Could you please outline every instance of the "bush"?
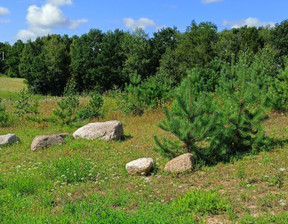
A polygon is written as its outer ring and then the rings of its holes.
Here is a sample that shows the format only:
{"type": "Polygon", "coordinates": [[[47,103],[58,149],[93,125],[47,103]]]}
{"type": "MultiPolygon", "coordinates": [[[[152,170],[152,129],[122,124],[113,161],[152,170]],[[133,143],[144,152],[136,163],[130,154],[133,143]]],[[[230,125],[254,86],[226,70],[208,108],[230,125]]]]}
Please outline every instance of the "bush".
{"type": "Polygon", "coordinates": [[[239,153],[256,152],[269,146],[269,142],[265,135],[265,133],[261,122],[268,118],[265,107],[267,99],[265,92],[257,83],[253,82],[255,73],[252,73],[243,57],[235,67],[232,64],[231,71],[224,74],[216,94],[218,98],[218,106],[219,116],[217,127],[218,125],[218,130],[211,140],[211,144],[210,149],[212,154],[214,154],[220,159],[229,160],[230,157],[239,153]]]}
{"type": "Polygon", "coordinates": [[[189,76],[184,79],[176,94],[176,99],[172,104],[170,112],[167,107],[164,107],[164,113],[166,117],[159,125],[160,128],[166,131],[173,133],[180,141],[179,143],[163,138],[163,145],[155,136],[155,139],[157,146],[155,150],[169,157],[173,157],[177,155],[181,149],[181,145],[180,142],[184,143],[184,148],[186,152],[190,152],[195,155],[196,160],[207,160],[203,158],[208,158],[209,154],[209,150],[199,147],[199,143],[210,137],[214,132],[217,116],[217,112],[214,107],[213,99],[213,95],[209,93],[204,93],[200,96],[198,96],[198,89],[194,89],[194,82],[197,82],[193,77],[189,76]],[[175,149],[177,150],[175,154],[175,149]]]}
{"type": "Polygon", "coordinates": [[[262,148],[267,148],[269,141],[265,137],[265,133],[260,122],[267,118],[264,107],[266,100],[265,94],[261,90],[258,85],[252,82],[254,73],[248,73],[248,67],[244,57],[236,66],[232,66],[230,71],[226,69],[219,80],[219,86],[214,94],[203,92],[199,95],[199,89],[197,86],[195,77],[199,75],[189,76],[183,80],[177,92],[176,99],[173,103],[170,112],[165,106],[163,110],[167,119],[159,124],[160,128],[175,135],[179,141],[178,143],[173,142],[164,138],[162,143],[155,137],[157,148],[156,146],[155,150],[170,157],[174,157],[182,147],[188,152],[192,153],[198,163],[214,163],[225,160],[229,160],[231,156],[241,153],[251,152],[255,152],[262,148]]]}
{"type": "Polygon", "coordinates": [[[288,63],[286,63],[286,65],[285,69],[280,71],[277,77],[273,79],[272,84],[269,89],[268,91],[268,95],[270,102],[269,102],[272,108],[278,111],[284,111],[288,109],[288,63]]]}
{"type": "Polygon", "coordinates": [[[6,111],[6,107],[2,105],[2,100],[0,97],[0,125],[1,127],[8,126],[9,116],[7,112],[6,111]]]}
{"type": "Polygon", "coordinates": [[[150,77],[145,80],[141,82],[141,76],[136,74],[135,74],[130,77],[131,84],[125,86],[125,91],[120,95],[122,99],[123,104],[121,109],[127,114],[140,115],[144,112],[144,110],[148,108],[153,109],[158,107],[164,102],[168,101],[172,97],[172,92],[173,80],[165,76],[161,75],[150,77]]]}
{"type": "Polygon", "coordinates": [[[101,110],[103,103],[104,102],[102,96],[97,92],[95,91],[90,93],[90,99],[88,105],[86,106],[82,109],[78,111],[77,110],[77,115],[78,119],[83,120],[88,119],[93,117],[97,117],[101,116],[101,110]]]}
{"type": "Polygon", "coordinates": [[[76,90],[76,83],[74,79],[71,79],[67,84],[64,90],[64,95],[61,100],[60,102],[57,102],[58,108],[54,110],[53,109],[53,114],[60,120],[62,125],[67,124],[65,125],[69,125],[76,120],[76,111],[79,105],[79,96],[76,90]]]}

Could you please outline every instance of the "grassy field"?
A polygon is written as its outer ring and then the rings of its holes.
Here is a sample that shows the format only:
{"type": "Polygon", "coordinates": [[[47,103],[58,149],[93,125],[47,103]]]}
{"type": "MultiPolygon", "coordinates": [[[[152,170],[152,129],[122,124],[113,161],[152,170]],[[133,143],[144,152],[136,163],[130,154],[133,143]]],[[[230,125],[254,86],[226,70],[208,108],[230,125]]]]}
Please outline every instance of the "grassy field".
{"type": "MultiPolygon", "coordinates": [[[[34,152],[30,151],[31,142],[36,135],[67,132],[72,135],[75,130],[86,122],[78,123],[72,126],[62,126],[47,122],[38,123],[19,118],[15,116],[11,126],[0,129],[0,134],[15,133],[22,141],[18,144],[1,147],[0,152],[0,223],[180,223],[288,223],[288,181],[287,177],[288,165],[288,156],[287,145],[277,145],[270,151],[261,153],[257,155],[248,155],[241,159],[231,161],[230,163],[198,168],[192,172],[179,175],[172,174],[162,171],[168,160],[153,150],[154,144],[153,136],[167,136],[168,134],[157,127],[157,123],[165,117],[161,110],[148,111],[141,116],[125,116],[121,112],[113,110],[117,102],[110,98],[106,98],[104,105],[105,110],[104,117],[90,122],[117,119],[124,124],[125,139],[121,141],[109,142],[67,138],[65,144],[34,152]],[[140,157],[152,157],[155,163],[153,171],[147,176],[129,176],[125,168],[125,164],[140,157]]],[[[288,136],[288,117],[284,114],[271,113],[269,120],[265,122],[266,131],[269,136],[285,141],[288,136]]],[[[40,117],[49,117],[56,106],[54,99],[40,101],[40,117]]]]}
{"type": "Polygon", "coordinates": [[[18,96],[17,95],[16,93],[20,91],[22,89],[26,88],[26,84],[24,83],[24,79],[20,78],[14,78],[4,77],[0,77],[0,96],[1,98],[10,99],[14,99],[18,96]]]}

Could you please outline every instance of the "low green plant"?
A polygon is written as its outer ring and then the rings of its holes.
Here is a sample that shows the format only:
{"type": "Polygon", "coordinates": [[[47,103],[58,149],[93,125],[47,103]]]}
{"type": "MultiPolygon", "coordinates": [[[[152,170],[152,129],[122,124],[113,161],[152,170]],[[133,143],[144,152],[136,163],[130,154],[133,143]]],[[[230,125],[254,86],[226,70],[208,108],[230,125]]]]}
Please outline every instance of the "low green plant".
{"type": "Polygon", "coordinates": [[[7,188],[9,190],[12,195],[19,196],[17,195],[21,196],[35,194],[39,188],[39,181],[32,177],[22,176],[16,176],[16,178],[8,183],[7,188]]]}
{"type": "Polygon", "coordinates": [[[10,115],[6,112],[6,108],[3,104],[2,106],[2,100],[0,97],[0,127],[8,126],[9,116],[10,115]]]}
{"type": "Polygon", "coordinates": [[[173,202],[171,206],[173,207],[175,213],[178,214],[186,213],[191,212],[189,213],[195,214],[199,216],[208,215],[218,215],[232,209],[232,208],[229,202],[225,199],[220,197],[220,195],[216,192],[210,191],[212,190],[207,191],[199,190],[196,190],[189,192],[174,202],[173,202]]]}
{"type": "Polygon", "coordinates": [[[65,183],[63,184],[70,183],[76,183],[85,182],[88,180],[93,180],[97,179],[97,170],[95,164],[94,164],[90,161],[82,159],[78,156],[74,156],[73,158],[65,158],[54,161],[47,165],[51,168],[48,170],[50,171],[46,170],[48,176],[54,180],[58,181],[60,183],[58,184],[65,183]]]}
{"type": "Polygon", "coordinates": [[[33,121],[40,122],[41,120],[39,116],[39,110],[38,110],[40,103],[39,105],[39,100],[34,100],[32,94],[28,91],[30,90],[23,89],[18,93],[18,99],[16,100],[15,109],[14,113],[21,118],[25,118],[25,119],[33,121]]]}
{"type": "Polygon", "coordinates": [[[276,175],[275,175],[272,177],[268,179],[268,181],[270,185],[278,187],[280,190],[283,187],[284,183],[285,172],[285,168],[280,168],[276,175]]]}
{"type": "Polygon", "coordinates": [[[76,83],[74,79],[71,79],[67,84],[64,90],[64,94],[60,102],[57,102],[57,108],[53,110],[53,113],[61,123],[62,125],[67,124],[65,125],[69,125],[73,122],[76,121],[76,112],[79,105],[79,96],[76,90],[76,83]]]}
{"type": "Polygon", "coordinates": [[[89,119],[90,118],[97,117],[101,116],[101,109],[104,101],[103,98],[98,92],[94,91],[90,93],[90,99],[88,105],[87,104],[84,108],[77,111],[77,118],[81,120],[89,119]]]}

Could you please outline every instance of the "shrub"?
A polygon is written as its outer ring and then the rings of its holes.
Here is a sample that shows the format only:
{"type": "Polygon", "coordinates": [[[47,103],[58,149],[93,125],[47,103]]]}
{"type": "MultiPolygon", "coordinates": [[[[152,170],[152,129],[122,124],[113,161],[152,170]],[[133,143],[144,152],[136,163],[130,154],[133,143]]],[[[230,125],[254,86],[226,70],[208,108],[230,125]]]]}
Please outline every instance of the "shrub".
{"type": "Polygon", "coordinates": [[[74,79],[71,79],[67,84],[64,90],[64,95],[61,100],[60,102],[57,102],[58,108],[54,110],[53,109],[53,114],[60,120],[62,125],[67,124],[65,125],[70,125],[72,122],[76,120],[76,109],[78,108],[79,104],[79,96],[76,90],[76,83],[74,79]]]}
{"type": "MultiPolygon", "coordinates": [[[[199,97],[198,90],[193,88],[196,81],[194,77],[188,76],[181,84],[176,95],[176,99],[172,104],[170,112],[167,107],[164,107],[164,113],[166,117],[159,125],[160,128],[166,131],[173,133],[184,145],[185,150],[194,154],[195,158],[201,160],[209,156],[209,150],[199,147],[199,143],[207,139],[214,131],[216,122],[217,114],[213,105],[213,95],[208,93],[204,93],[199,97]]],[[[181,149],[180,144],[166,139],[162,139],[163,144],[155,137],[156,145],[159,146],[154,149],[169,157],[174,157],[179,153],[174,149],[178,150],[181,149]]]]}
{"type": "Polygon", "coordinates": [[[244,58],[242,58],[236,66],[232,65],[230,73],[228,70],[223,76],[216,94],[218,98],[218,109],[219,113],[218,120],[218,130],[211,140],[210,150],[212,154],[222,159],[227,160],[233,155],[240,153],[253,152],[260,150],[260,148],[264,149],[269,146],[269,142],[267,138],[265,138],[265,133],[262,124],[263,120],[267,119],[267,114],[265,108],[267,98],[264,92],[257,83],[251,82],[256,79],[252,76],[256,74],[250,71],[244,58]]]}
{"type": "Polygon", "coordinates": [[[164,102],[169,100],[172,96],[172,92],[173,80],[169,78],[162,75],[159,75],[147,78],[147,79],[141,82],[141,76],[136,74],[132,74],[130,78],[130,84],[125,86],[125,91],[120,95],[122,99],[123,104],[121,109],[127,114],[140,115],[144,112],[145,109],[149,108],[153,109],[156,108],[164,102]]]}
{"type": "Polygon", "coordinates": [[[33,102],[31,93],[27,90],[26,89],[22,89],[18,94],[18,98],[16,101],[15,108],[15,112],[18,116],[23,117],[26,115],[30,114],[35,115],[39,114],[38,109],[39,103],[38,101],[34,101],[33,102]]]}
{"type": "Polygon", "coordinates": [[[277,77],[278,78],[273,79],[273,80],[270,87],[268,91],[268,95],[270,102],[269,102],[272,108],[278,111],[284,111],[288,109],[288,87],[287,89],[288,83],[288,63],[286,63],[286,65],[285,69],[280,71],[277,77]]]}
{"type": "Polygon", "coordinates": [[[202,92],[200,96],[198,87],[194,88],[197,79],[194,78],[198,75],[190,76],[183,80],[170,110],[164,107],[164,112],[167,119],[159,124],[160,128],[170,132],[176,136],[180,143],[173,142],[164,138],[162,143],[155,137],[157,146],[155,150],[170,157],[175,156],[181,147],[181,142],[187,152],[191,152],[198,163],[215,163],[218,161],[229,160],[231,156],[235,155],[239,153],[254,152],[258,151],[261,147],[267,148],[269,142],[265,136],[261,123],[267,117],[264,108],[266,98],[257,84],[252,82],[254,73],[247,74],[248,67],[244,57],[236,66],[232,66],[230,71],[226,69],[222,74],[222,78],[219,81],[219,86],[214,94],[202,92]],[[250,75],[249,80],[247,80],[247,75],[250,75]]]}
{"type": "Polygon", "coordinates": [[[6,111],[6,107],[2,105],[2,100],[0,97],[0,125],[1,127],[8,126],[9,115],[8,114],[6,111]]]}
{"type": "Polygon", "coordinates": [[[77,115],[78,119],[83,120],[88,119],[93,117],[97,117],[101,116],[101,110],[103,103],[103,97],[97,92],[95,91],[90,93],[90,99],[88,105],[86,106],[82,109],[78,111],[77,110],[77,115]]]}

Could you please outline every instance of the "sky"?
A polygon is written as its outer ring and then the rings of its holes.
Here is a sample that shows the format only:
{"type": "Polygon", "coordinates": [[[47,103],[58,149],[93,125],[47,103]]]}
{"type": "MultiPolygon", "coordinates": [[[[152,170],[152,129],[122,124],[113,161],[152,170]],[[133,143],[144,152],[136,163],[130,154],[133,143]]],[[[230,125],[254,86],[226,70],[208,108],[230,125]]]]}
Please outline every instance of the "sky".
{"type": "Polygon", "coordinates": [[[179,31],[184,32],[194,19],[195,23],[206,22],[211,22],[217,25],[219,31],[226,29],[237,28],[245,25],[258,27],[261,26],[268,26],[272,27],[288,18],[287,10],[288,4],[288,0],[177,0],[70,0],[0,0],[0,42],[8,42],[12,44],[19,39],[25,42],[30,39],[33,40],[39,36],[45,36],[49,34],[58,34],[62,35],[67,34],[70,36],[88,33],[90,29],[99,29],[104,32],[111,31],[118,29],[131,32],[137,28],[142,28],[150,35],[162,28],[173,27],[177,27],[179,31]]]}

